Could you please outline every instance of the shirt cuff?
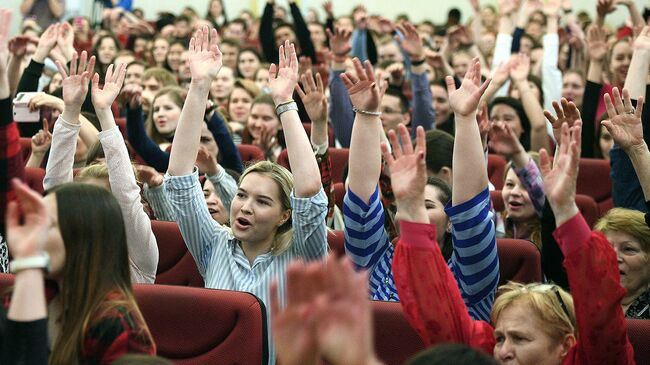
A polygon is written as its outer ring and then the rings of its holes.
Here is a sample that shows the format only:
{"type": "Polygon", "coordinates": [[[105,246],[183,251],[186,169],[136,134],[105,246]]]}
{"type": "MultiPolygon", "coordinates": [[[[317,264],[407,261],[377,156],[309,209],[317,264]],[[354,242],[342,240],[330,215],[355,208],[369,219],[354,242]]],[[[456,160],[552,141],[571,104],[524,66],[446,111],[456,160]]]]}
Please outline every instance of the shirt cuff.
{"type": "Polygon", "coordinates": [[[217,164],[218,168],[218,172],[214,175],[210,175],[206,174],[205,176],[206,178],[220,183],[224,180],[227,174],[227,173],[223,167],[219,164],[217,164]]]}
{"type": "Polygon", "coordinates": [[[438,243],[436,239],[437,233],[436,226],[428,223],[419,223],[404,221],[400,221],[400,235],[399,244],[402,244],[410,246],[414,248],[432,250],[438,243]]]}
{"type": "Polygon", "coordinates": [[[175,191],[185,190],[189,190],[193,188],[199,184],[198,173],[198,168],[195,166],[191,174],[187,175],[177,176],[173,176],[166,173],[164,177],[164,184],[167,190],[175,191]]]}
{"type": "Polygon", "coordinates": [[[59,122],[61,126],[72,130],[79,131],[81,127],[81,124],[77,124],[71,123],[67,121],[61,116],[60,115],[57,121],[57,125],[59,122]]]}
{"type": "Polygon", "coordinates": [[[97,135],[100,140],[105,140],[110,138],[114,138],[118,134],[119,134],[121,138],[121,134],[117,125],[113,127],[105,130],[103,130],[97,134],[99,135],[97,135]]]}
{"type": "Polygon", "coordinates": [[[557,242],[565,256],[567,256],[573,252],[581,249],[581,246],[587,243],[591,235],[591,231],[582,214],[578,213],[573,217],[560,226],[553,232],[553,236],[557,242]]]}

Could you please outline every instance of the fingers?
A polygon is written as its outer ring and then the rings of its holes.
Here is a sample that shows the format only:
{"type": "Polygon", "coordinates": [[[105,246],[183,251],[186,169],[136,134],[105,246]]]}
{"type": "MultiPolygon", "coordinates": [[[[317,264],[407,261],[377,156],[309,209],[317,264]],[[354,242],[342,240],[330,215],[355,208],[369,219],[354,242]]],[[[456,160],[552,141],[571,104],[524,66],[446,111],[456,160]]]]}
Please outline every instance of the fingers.
{"type": "MultiPolygon", "coordinates": [[[[422,155],[422,158],[426,152],[426,148],[425,133],[424,129],[422,126],[418,126],[416,130],[416,145],[415,152],[422,155]]],[[[424,159],[422,159],[422,163],[424,163],[424,159]]]]}
{"type": "Polygon", "coordinates": [[[281,69],[285,67],[286,67],[286,61],[284,45],[283,43],[279,48],[279,57],[278,68],[281,69]]]}
{"type": "MultiPolygon", "coordinates": [[[[290,43],[289,50],[288,49],[289,55],[288,53],[289,63],[289,67],[296,72],[298,72],[299,66],[297,55],[294,43],[290,43]]],[[[288,41],[285,43],[289,43],[288,41]]]]}
{"type": "Polygon", "coordinates": [[[209,49],[209,37],[210,31],[207,25],[205,25],[202,30],[202,51],[208,51],[209,49]]]}
{"type": "MultiPolygon", "coordinates": [[[[492,78],[488,78],[480,87],[479,90],[478,90],[474,93],[475,97],[479,98],[484,94],[487,89],[489,85],[492,81],[492,78]]],[[[480,70],[480,65],[479,67],[479,72],[480,70]]],[[[480,73],[481,72],[477,73],[480,74],[480,73]]]]}
{"type": "Polygon", "coordinates": [[[321,93],[324,93],[324,87],[321,75],[317,71],[316,76],[316,83],[317,91],[321,93]]]}
{"type": "Polygon", "coordinates": [[[635,115],[637,118],[641,118],[643,110],[644,102],[644,97],[640,95],[637,101],[637,106],[635,111],[635,115]]]}
{"type": "Polygon", "coordinates": [[[450,94],[456,90],[456,86],[454,80],[455,79],[451,76],[447,76],[446,75],[445,80],[447,87],[448,94],[450,94]]]}
{"type": "Polygon", "coordinates": [[[270,82],[277,77],[277,71],[278,69],[276,65],[275,64],[271,64],[269,67],[269,77],[268,82],[270,82]]]}
{"type": "Polygon", "coordinates": [[[365,72],[366,76],[369,81],[374,82],[376,81],[375,78],[371,62],[367,60],[364,62],[365,72]]]}
{"type": "Polygon", "coordinates": [[[621,96],[617,87],[614,87],[612,91],[614,106],[618,114],[623,114],[626,112],[621,96]]]}
{"type": "MultiPolygon", "coordinates": [[[[554,117],[550,111],[546,110],[543,111],[544,115],[549,122],[550,122],[553,127],[555,127],[556,123],[557,123],[558,119],[554,117]]],[[[554,100],[553,105],[555,108],[556,103],[554,100]]]]}
{"type": "Polygon", "coordinates": [[[110,64],[107,69],[106,74],[105,72],[104,84],[108,83],[112,79],[114,66],[113,64],[110,64]]]}
{"type": "Polygon", "coordinates": [[[359,59],[355,57],[353,60],[353,64],[356,74],[356,75],[360,81],[364,81],[368,80],[367,76],[363,68],[359,59]]]}
{"type": "MultiPolygon", "coordinates": [[[[294,89],[302,101],[306,96],[306,93],[302,90],[299,83],[296,83],[295,87],[294,89]]],[[[307,82],[303,81],[305,75],[301,76],[301,81],[303,85],[307,82]]]]}
{"type": "Polygon", "coordinates": [[[86,51],[82,51],[79,61],[78,70],[81,72],[85,71],[87,59],[87,53],[86,51]]]}
{"type": "Polygon", "coordinates": [[[99,89],[99,78],[100,78],[98,73],[95,73],[93,76],[91,84],[91,89],[94,95],[99,89]]]}
{"type": "Polygon", "coordinates": [[[545,176],[551,171],[551,165],[550,158],[549,154],[546,149],[542,148],[539,153],[540,153],[540,171],[544,177],[545,176]]]}
{"type": "Polygon", "coordinates": [[[44,208],[42,205],[41,196],[18,179],[14,178],[12,182],[13,189],[21,209],[24,213],[33,212],[44,208]]]}
{"type": "Polygon", "coordinates": [[[61,75],[63,79],[65,79],[69,76],[68,75],[65,69],[61,63],[62,62],[56,61],[55,62],[55,63],[57,67],[58,71],[61,75]]]}
{"type": "Polygon", "coordinates": [[[604,99],[607,113],[609,118],[613,118],[618,114],[615,108],[611,98],[610,94],[606,93],[604,96],[604,99]]]}
{"type": "Polygon", "coordinates": [[[19,226],[20,216],[21,215],[16,201],[10,201],[7,205],[5,216],[5,225],[8,232],[11,228],[19,226]]]}
{"type": "Polygon", "coordinates": [[[92,55],[88,63],[87,70],[88,74],[91,75],[94,73],[94,70],[96,62],[96,57],[92,55]]]}
{"type": "Polygon", "coordinates": [[[77,65],[78,59],[78,55],[76,51],[73,53],[70,65],[70,76],[76,75],[78,74],[77,65]]]}
{"type": "Polygon", "coordinates": [[[400,145],[396,134],[394,130],[390,130],[388,133],[388,138],[390,142],[393,154],[396,160],[402,157],[402,149],[400,145]]]}
{"type": "Polygon", "coordinates": [[[344,85],[348,90],[352,88],[354,86],[354,82],[352,81],[348,75],[348,73],[343,73],[340,75],[342,82],[343,80],[344,85]]]}
{"type": "Polygon", "coordinates": [[[194,53],[196,48],[196,35],[190,39],[190,42],[188,47],[188,51],[194,53]]]}
{"type": "Polygon", "coordinates": [[[43,118],[42,123],[42,129],[48,133],[49,133],[49,123],[47,118],[43,118]]]}
{"type": "Polygon", "coordinates": [[[400,134],[401,143],[404,155],[405,154],[413,154],[413,147],[408,130],[401,122],[398,126],[398,130],[400,134]]]}
{"type": "Polygon", "coordinates": [[[626,114],[635,109],[632,104],[629,92],[627,89],[623,89],[622,91],[623,101],[626,114]]]}

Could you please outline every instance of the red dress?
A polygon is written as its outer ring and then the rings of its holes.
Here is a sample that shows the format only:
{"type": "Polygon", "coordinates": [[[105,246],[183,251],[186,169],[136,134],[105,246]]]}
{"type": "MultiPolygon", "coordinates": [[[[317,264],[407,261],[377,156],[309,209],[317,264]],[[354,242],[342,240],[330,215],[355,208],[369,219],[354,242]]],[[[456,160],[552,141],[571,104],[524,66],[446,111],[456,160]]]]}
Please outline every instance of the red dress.
{"type": "MultiPolygon", "coordinates": [[[[621,303],[625,290],[620,285],[620,278],[616,256],[609,243],[601,233],[592,233],[581,214],[577,215],[556,229],[554,235],[565,256],[564,264],[572,290],[577,322],[577,342],[562,361],[562,365],[577,364],[587,364],[628,365],[635,364],[633,348],[627,337],[626,325],[621,303]]],[[[492,326],[486,322],[473,320],[469,317],[455,280],[443,258],[436,240],[436,226],[401,221],[401,237],[395,251],[393,266],[394,278],[406,318],[427,345],[449,342],[463,343],[492,355],[495,343],[492,326]]]]}

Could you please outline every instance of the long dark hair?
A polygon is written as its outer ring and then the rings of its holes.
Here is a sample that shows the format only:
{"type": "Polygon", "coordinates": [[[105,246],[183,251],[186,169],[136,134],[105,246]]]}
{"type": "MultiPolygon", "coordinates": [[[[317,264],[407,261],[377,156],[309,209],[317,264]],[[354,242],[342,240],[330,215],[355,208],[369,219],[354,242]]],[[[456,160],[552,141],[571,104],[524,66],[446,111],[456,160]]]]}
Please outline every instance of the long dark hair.
{"type": "MultiPolygon", "coordinates": [[[[434,187],[438,190],[438,198],[443,205],[447,205],[451,199],[452,195],[452,191],[449,185],[443,180],[439,178],[435,177],[427,177],[427,185],[430,185],[434,187]]],[[[452,236],[451,232],[446,231],[443,240],[439,243],[441,247],[441,251],[445,260],[449,260],[451,257],[453,251],[452,236]]]]}
{"type": "Polygon", "coordinates": [[[62,325],[60,334],[54,345],[50,358],[50,365],[79,363],[85,335],[93,318],[119,306],[128,310],[140,331],[137,335],[148,338],[152,344],[151,336],[135,301],[133,294],[130,276],[128,252],[124,222],[119,204],[110,192],[97,186],[79,183],[71,183],[57,186],[45,194],[55,194],[57,205],[57,212],[61,234],[65,248],[65,263],[62,274],[64,282],[59,294],[62,302],[62,325]],[[106,301],[106,296],[112,292],[119,292],[121,299],[106,301]]]}
{"type": "Polygon", "coordinates": [[[104,64],[100,62],[98,52],[101,45],[104,39],[111,39],[115,42],[116,50],[116,58],[117,56],[117,51],[120,51],[122,48],[121,43],[115,35],[111,33],[107,33],[98,38],[91,50],[91,55],[94,55],[96,58],[96,70],[100,77],[100,80],[104,80],[107,69],[110,64],[104,64]]]}
{"type": "Polygon", "coordinates": [[[518,117],[519,117],[523,132],[520,138],[522,145],[526,151],[530,150],[531,125],[529,120],[520,101],[511,97],[496,97],[489,105],[489,114],[495,105],[502,104],[506,105],[514,109],[518,117]]]}

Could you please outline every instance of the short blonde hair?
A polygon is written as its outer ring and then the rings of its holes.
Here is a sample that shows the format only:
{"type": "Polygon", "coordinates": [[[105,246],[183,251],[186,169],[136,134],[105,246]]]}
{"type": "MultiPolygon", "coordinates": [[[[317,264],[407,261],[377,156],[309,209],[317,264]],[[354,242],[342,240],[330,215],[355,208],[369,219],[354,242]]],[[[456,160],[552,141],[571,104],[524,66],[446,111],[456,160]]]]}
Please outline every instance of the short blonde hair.
{"type": "Polygon", "coordinates": [[[615,231],[626,233],[635,238],[640,244],[643,250],[646,254],[650,254],[650,227],[646,224],[644,213],[634,210],[622,208],[614,208],[606,212],[608,213],[598,220],[594,227],[594,230],[604,233],[615,231]]]}
{"type": "Polygon", "coordinates": [[[503,311],[515,303],[520,303],[524,304],[533,311],[544,325],[542,330],[551,337],[559,341],[563,339],[567,334],[576,335],[577,329],[573,300],[570,294],[556,285],[535,283],[529,284],[523,284],[511,282],[499,287],[498,296],[495,301],[492,309],[491,318],[492,323],[495,324],[503,311]]]}
{"type": "MultiPolygon", "coordinates": [[[[246,176],[252,173],[257,173],[272,179],[278,185],[280,196],[280,201],[283,210],[292,210],[291,199],[291,194],[293,190],[294,183],[292,174],[285,168],[278,164],[268,161],[260,161],[246,168],[239,180],[239,186],[246,176]]],[[[278,256],[286,251],[291,247],[293,235],[292,219],[291,214],[288,220],[278,228],[272,244],[271,251],[273,255],[278,256]]]]}

